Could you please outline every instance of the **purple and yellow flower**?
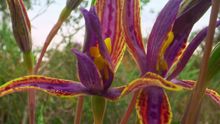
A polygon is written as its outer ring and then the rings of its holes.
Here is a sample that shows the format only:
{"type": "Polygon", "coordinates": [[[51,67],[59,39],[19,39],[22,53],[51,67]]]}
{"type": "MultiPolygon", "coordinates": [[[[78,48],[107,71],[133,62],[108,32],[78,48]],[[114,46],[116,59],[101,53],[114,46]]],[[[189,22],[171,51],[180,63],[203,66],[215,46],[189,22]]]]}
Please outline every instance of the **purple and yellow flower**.
{"type": "Polygon", "coordinates": [[[101,0],[96,3],[96,8],[92,7],[89,11],[81,9],[85,19],[86,31],[86,36],[84,44],[83,51],[81,52],[75,49],[72,50],[76,56],[78,61],[78,71],[80,82],[68,80],[60,79],[37,75],[24,76],[8,82],[1,86],[0,87],[0,96],[19,91],[22,91],[30,89],[34,89],[41,90],[53,95],[60,96],[67,96],[92,95],[101,96],[108,99],[113,100],[120,98],[120,97],[138,89],[150,86],[159,86],[167,89],[174,90],[180,90],[181,88],[174,84],[169,81],[159,78],[154,78],[154,74],[150,73],[146,74],[146,78],[142,77],[135,80],[130,83],[130,84],[119,87],[112,88],[111,86],[114,76],[114,75],[121,60],[125,49],[125,40],[122,22],[122,16],[124,1],[111,0],[101,1],[101,0]],[[98,15],[95,13],[97,8],[98,15]]]}
{"type": "MultiPolygon", "coordinates": [[[[170,81],[174,84],[177,84],[185,89],[192,89],[194,86],[193,81],[182,81],[176,79],[177,75],[181,72],[197,47],[203,41],[205,37],[207,32],[207,28],[204,29],[196,35],[194,39],[186,46],[186,42],[193,26],[198,20],[207,10],[211,4],[211,0],[199,0],[195,2],[188,4],[184,4],[183,3],[181,7],[182,0],[169,0],[158,16],[152,30],[147,42],[147,47],[145,52],[144,46],[142,41],[142,37],[140,27],[140,0],[126,0],[124,7],[124,19],[123,23],[125,32],[126,40],[127,45],[131,54],[135,60],[138,66],[141,73],[141,77],[149,78],[154,79],[170,81]],[[150,72],[152,76],[145,76],[149,74],[150,72]]],[[[159,87],[148,87],[139,91],[136,103],[136,107],[139,118],[141,124],[166,124],[171,122],[172,114],[171,109],[167,95],[163,88],[159,87]]],[[[215,102],[219,103],[219,95],[215,92],[213,90],[207,89],[206,94],[212,98],[215,102]]],[[[219,26],[220,22],[216,25],[219,26]]]]}
{"type": "MultiPolygon", "coordinates": [[[[140,30],[140,13],[139,0],[128,0],[124,1],[114,0],[99,0],[96,4],[96,8],[92,7],[89,11],[82,9],[81,10],[84,16],[86,25],[86,36],[82,53],[74,48],[73,51],[78,61],[77,65],[78,67],[79,82],[75,81],[60,79],[37,75],[32,75],[19,78],[8,82],[1,86],[0,87],[0,97],[10,93],[32,89],[41,90],[53,95],[71,97],[69,96],[90,95],[100,96],[111,100],[115,100],[131,92],[139,90],[140,91],[137,103],[137,110],[142,123],[170,123],[171,110],[167,96],[165,92],[162,88],[176,91],[189,84],[188,82],[180,84],[181,83],[173,83],[177,74],[181,71],[182,65],[186,64],[190,56],[205,36],[206,32],[205,31],[191,42],[191,44],[182,51],[190,31],[193,25],[207,9],[211,5],[202,4],[201,2],[197,2],[191,7],[187,7],[178,16],[178,12],[181,0],[170,0],[159,15],[149,39],[146,53],[142,42],[142,38],[140,30]],[[119,87],[110,87],[113,81],[114,75],[123,56],[125,48],[125,40],[130,51],[138,64],[141,71],[141,77],[136,79],[127,85],[119,87]],[[187,16],[192,15],[192,11],[198,13],[198,16],[192,16],[192,20],[188,21],[187,16]],[[176,71],[168,72],[176,64],[176,71]],[[184,23],[184,28],[181,27],[184,23]]],[[[218,94],[212,93],[212,96],[218,96],[218,94]]],[[[194,86],[190,85],[190,89],[194,86]]]]}

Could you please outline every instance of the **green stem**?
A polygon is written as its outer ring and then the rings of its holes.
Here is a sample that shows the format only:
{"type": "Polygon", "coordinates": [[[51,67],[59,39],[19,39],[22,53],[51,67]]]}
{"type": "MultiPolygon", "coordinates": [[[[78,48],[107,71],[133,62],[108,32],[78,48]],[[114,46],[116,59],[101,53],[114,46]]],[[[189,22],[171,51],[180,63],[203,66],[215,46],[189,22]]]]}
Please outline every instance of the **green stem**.
{"type": "MultiPolygon", "coordinates": [[[[36,105],[35,96],[36,98],[35,94],[35,90],[29,90],[28,93],[28,106],[29,124],[35,124],[35,109],[36,105]]],[[[23,54],[25,64],[28,70],[28,72],[29,74],[33,74],[33,62],[32,53],[30,52],[25,52],[24,55],[23,54]]]]}
{"type": "Polygon", "coordinates": [[[205,90],[207,86],[208,81],[206,75],[207,75],[208,67],[208,62],[210,55],[212,47],[213,39],[215,31],[215,27],[219,9],[220,5],[220,1],[218,0],[212,0],[212,9],[211,11],[209,24],[207,37],[206,38],[204,54],[202,60],[202,62],[200,68],[200,72],[198,81],[194,90],[192,93],[190,100],[186,109],[182,120],[182,124],[194,124],[198,123],[199,114],[203,97],[205,93],[205,90]]]}
{"type": "Polygon", "coordinates": [[[105,115],[106,106],[106,102],[105,98],[98,96],[92,96],[92,107],[94,122],[94,124],[103,124],[104,115],[105,115]]]}

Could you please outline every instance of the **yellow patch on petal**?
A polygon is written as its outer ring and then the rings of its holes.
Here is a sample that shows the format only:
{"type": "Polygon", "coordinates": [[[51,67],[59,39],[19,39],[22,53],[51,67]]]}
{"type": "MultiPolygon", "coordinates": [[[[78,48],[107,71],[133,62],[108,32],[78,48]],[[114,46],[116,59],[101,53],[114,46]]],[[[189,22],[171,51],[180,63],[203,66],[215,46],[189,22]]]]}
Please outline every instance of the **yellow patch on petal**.
{"type": "Polygon", "coordinates": [[[101,70],[104,68],[105,64],[106,64],[104,59],[100,56],[99,57],[95,57],[94,60],[94,62],[98,69],[101,70]]]}
{"type": "Polygon", "coordinates": [[[164,58],[164,53],[165,53],[167,48],[169,47],[172,42],[173,42],[174,36],[173,32],[169,32],[167,38],[163,43],[158,56],[157,66],[156,67],[157,71],[162,70],[166,70],[168,67],[167,63],[164,58]]]}
{"type": "MultiPolygon", "coordinates": [[[[90,55],[95,58],[97,58],[101,56],[98,44],[97,46],[94,46],[90,48],[90,55]]],[[[104,41],[104,42],[109,53],[110,55],[112,48],[111,39],[110,38],[106,38],[104,41]]]]}
{"type": "MultiPolygon", "coordinates": [[[[94,46],[90,48],[90,55],[94,58],[94,62],[100,72],[102,70],[104,74],[104,78],[107,79],[109,78],[109,74],[107,66],[108,64],[106,60],[102,57],[100,53],[99,46],[97,45],[98,46],[94,46]]],[[[104,42],[109,53],[111,53],[112,47],[111,40],[110,38],[106,38],[104,41],[104,42]]]]}
{"type": "Polygon", "coordinates": [[[100,52],[98,48],[99,47],[91,47],[90,50],[90,55],[95,58],[99,57],[100,56],[100,52]]]}
{"type": "Polygon", "coordinates": [[[109,53],[110,54],[112,50],[111,38],[110,40],[110,38],[106,38],[104,41],[106,46],[109,53]]]}

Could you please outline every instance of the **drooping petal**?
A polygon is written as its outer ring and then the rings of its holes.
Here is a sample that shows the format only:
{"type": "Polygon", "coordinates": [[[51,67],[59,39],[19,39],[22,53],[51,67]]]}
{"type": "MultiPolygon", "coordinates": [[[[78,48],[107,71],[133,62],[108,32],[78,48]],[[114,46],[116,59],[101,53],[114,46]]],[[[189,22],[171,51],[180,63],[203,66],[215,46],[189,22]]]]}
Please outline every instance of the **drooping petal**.
{"type": "Polygon", "coordinates": [[[154,86],[161,87],[168,90],[177,91],[181,90],[182,88],[167,80],[166,80],[159,75],[149,72],[147,73],[141,78],[136,79],[127,85],[123,91],[121,95],[123,96],[126,95],[131,92],[136,91],[134,90],[139,90],[140,88],[144,88],[154,86]]]}
{"type": "Polygon", "coordinates": [[[102,91],[104,88],[104,86],[101,75],[96,66],[93,62],[92,59],[85,54],[78,51],[74,49],[73,48],[73,53],[76,55],[78,62],[77,61],[78,67],[78,72],[80,80],[84,86],[91,90],[92,91],[102,91]]]}
{"type": "MultiPolygon", "coordinates": [[[[186,49],[183,53],[179,60],[178,59],[176,67],[173,72],[169,75],[168,80],[175,78],[178,74],[182,71],[189,60],[190,58],[193,54],[196,49],[201,43],[205,38],[208,30],[208,27],[205,28],[198,33],[195,37],[196,38],[193,38],[192,42],[188,45],[186,49]]],[[[219,20],[216,26],[217,28],[220,24],[220,21],[219,20]]]]}
{"type": "Polygon", "coordinates": [[[139,68],[143,73],[146,72],[146,55],[144,50],[144,46],[143,45],[141,32],[140,25],[140,1],[138,0],[126,0],[125,3],[123,11],[123,25],[125,33],[126,42],[128,47],[131,54],[134,58],[139,67],[139,68]]]}
{"type": "Polygon", "coordinates": [[[122,58],[124,53],[125,45],[125,40],[124,33],[122,25],[122,9],[124,4],[124,0],[119,0],[121,1],[115,0],[98,0],[96,3],[97,13],[101,22],[102,34],[102,36],[104,39],[109,38],[111,39],[111,43],[110,44],[112,48],[111,53],[110,51],[111,60],[113,65],[114,71],[116,71],[120,61],[122,58]]]}
{"type": "Polygon", "coordinates": [[[206,95],[208,95],[213,101],[219,105],[220,105],[220,94],[219,94],[215,91],[210,89],[206,89],[206,95]]]}
{"type": "MultiPolygon", "coordinates": [[[[155,72],[156,72],[157,64],[159,60],[158,59],[160,51],[163,46],[162,46],[166,40],[169,32],[171,31],[172,27],[179,9],[180,4],[182,0],[169,0],[158,16],[152,30],[148,40],[147,49],[147,56],[148,68],[147,66],[148,71],[155,72]]],[[[171,40],[170,42],[172,42],[171,40]]]]}
{"type": "Polygon", "coordinates": [[[103,94],[102,95],[107,98],[111,100],[116,100],[124,96],[129,94],[129,93],[137,91],[144,88],[155,86],[156,87],[160,87],[169,90],[174,91],[178,91],[182,89],[181,87],[171,82],[166,80],[159,76],[159,75],[148,72],[144,77],[136,79],[131,82],[127,85],[119,87],[114,88],[110,88],[103,94]]]}
{"type": "Polygon", "coordinates": [[[187,39],[194,24],[198,21],[211,5],[211,0],[196,0],[198,1],[194,2],[193,6],[191,6],[187,8],[181,13],[178,16],[175,22],[173,27],[174,39],[173,43],[168,47],[166,52],[165,55],[165,59],[167,62],[168,67],[172,67],[171,66],[175,60],[181,53],[182,50],[185,46],[187,39]]]}
{"type": "Polygon", "coordinates": [[[53,78],[42,76],[35,75],[31,75],[29,76],[21,77],[4,84],[5,85],[0,86],[0,96],[3,96],[12,93],[20,91],[26,91],[24,90],[34,89],[43,91],[56,96],[69,96],[84,95],[89,93],[87,88],[82,85],[81,83],[73,81],[60,79],[53,78]]]}
{"type": "MultiPolygon", "coordinates": [[[[195,88],[196,82],[197,81],[187,80],[182,80],[172,79],[171,81],[176,84],[182,87],[187,90],[193,90],[194,86],[195,88]]],[[[205,94],[208,96],[215,102],[220,106],[220,94],[213,90],[208,88],[206,88],[205,94]]]]}
{"type": "Polygon", "coordinates": [[[163,91],[161,92],[164,92],[160,94],[162,94],[162,98],[158,100],[161,102],[156,102],[156,104],[155,105],[154,101],[158,101],[151,97],[153,96],[149,96],[148,90],[143,90],[139,93],[138,98],[136,104],[136,109],[140,123],[143,124],[168,124],[171,122],[172,116],[171,106],[170,106],[168,98],[165,92],[163,91]],[[152,103],[154,107],[149,108],[152,103]]]}

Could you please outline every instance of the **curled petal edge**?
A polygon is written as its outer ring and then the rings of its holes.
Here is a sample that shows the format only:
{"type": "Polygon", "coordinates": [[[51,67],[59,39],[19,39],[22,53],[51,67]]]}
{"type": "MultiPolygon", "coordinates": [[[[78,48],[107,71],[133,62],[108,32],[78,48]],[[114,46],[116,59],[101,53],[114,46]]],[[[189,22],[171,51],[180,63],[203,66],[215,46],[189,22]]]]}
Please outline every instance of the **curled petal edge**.
{"type": "Polygon", "coordinates": [[[165,80],[165,79],[158,75],[154,73],[149,72],[147,73],[141,78],[139,78],[134,80],[126,86],[125,87],[122,92],[121,95],[122,96],[129,94],[131,92],[144,88],[151,86],[156,86],[161,87],[167,90],[175,91],[179,91],[182,90],[182,87],[173,83],[173,82],[165,80]]]}

